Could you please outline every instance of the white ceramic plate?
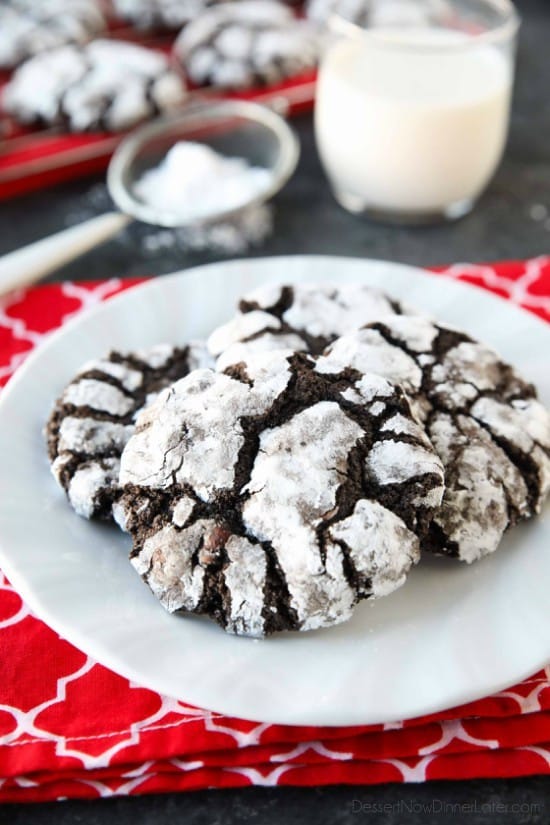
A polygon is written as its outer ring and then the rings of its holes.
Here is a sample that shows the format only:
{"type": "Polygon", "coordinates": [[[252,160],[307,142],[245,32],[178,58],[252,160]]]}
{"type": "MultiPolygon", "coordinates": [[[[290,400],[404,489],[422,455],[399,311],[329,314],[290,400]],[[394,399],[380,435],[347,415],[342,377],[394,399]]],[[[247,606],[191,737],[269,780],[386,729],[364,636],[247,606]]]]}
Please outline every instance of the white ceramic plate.
{"type": "Polygon", "coordinates": [[[0,565],[33,609],[60,634],[105,665],[147,687],[203,707],[249,719],[292,724],[363,724],[393,721],[435,711],[484,696],[524,678],[550,661],[550,533],[549,514],[509,533],[497,553],[470,567],[446,559],[424,558],[403,588],[384,600],[360,604],[351,622],[330,630],[282,635],[261,642],[230,636],[206,620],[168,616],[127,562],[129,539],[115,529],[76,518],[50,476],[41,431],[52,401],[82,363],[111,347],[129,348],[205,335],[230,315],[241,292],[270,281],[358,281],[380,286],[448,322],[458,324],[496,348],[537,384],[544,401],[550,403],[550,327],[506,302],[477,289],[407,267],[387,263],[323,257],[291,257],[216,264],[165,277],[125,293],[70,323],[35,352],[3,392],[0,407],[0,565]]]}

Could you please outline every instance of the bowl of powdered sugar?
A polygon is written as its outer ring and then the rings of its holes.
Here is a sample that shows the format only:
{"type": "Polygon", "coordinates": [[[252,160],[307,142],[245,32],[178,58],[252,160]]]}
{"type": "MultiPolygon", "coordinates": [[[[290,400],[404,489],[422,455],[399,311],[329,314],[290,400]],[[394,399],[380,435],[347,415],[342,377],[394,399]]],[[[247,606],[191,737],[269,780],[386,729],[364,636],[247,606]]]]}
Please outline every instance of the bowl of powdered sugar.
{"type": "Polygon", "coordinates": [[[214,222],[237,215],[241,211],[266,201],[279,191],[293,173],[299,156],[299,144],[294,134],[283,118],[264,106],[244,101],[221,101],[194,105],[176,116],[160,119],[138,130],[121,144],[111,161],[108,178],[110,192],[121,210],[139,220],[165,227],[176,227],[214,222]]]}

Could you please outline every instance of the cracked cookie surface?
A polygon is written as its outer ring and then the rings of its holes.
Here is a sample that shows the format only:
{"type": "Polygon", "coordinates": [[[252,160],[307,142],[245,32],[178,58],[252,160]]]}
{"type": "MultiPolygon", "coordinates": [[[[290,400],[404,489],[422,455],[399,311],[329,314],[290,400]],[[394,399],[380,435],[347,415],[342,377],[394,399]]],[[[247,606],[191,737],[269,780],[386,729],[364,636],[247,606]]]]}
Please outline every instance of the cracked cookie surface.
{"type": "Polygon", "coordinates": [[[496,550],[504,533],[510,526],[539,512],[550,487],[550,415],[537,399],[535,389],[491,349],[458,330],[421,318],[393,316],[367,326],[336,341],[327,351],[326,369],[333,370],[335,362],[342,368],[374,371],[401,385],[407,394],[417,419],[423,423],[427,433],[444,464],[446,488],[441,508],[434,517],[425,545],[431,550],[471,562],[496,550]]]}
{"type": "Polygon", "coordinates": [[[241,299],[238,313],[227,323],[217,328],[208,338],[208,347],[212,355],[217,358],[217,368],[221,370],[259,352],[286,348],[318,355],[336,338],[370,322],[379,320],[389,314],[416,314],[415,311],[378,289],[360,284],[339,285],[327,283],[311,284],[269,285],[250,292],[241,299]]]}
{"type": "Polygon", "coordinates": [[[386,595],[402,584],[419,553],[419,536],[424,535],[443,494],[443,467],[420,426],[413,420],[404,392],[383,378],[351,369],[319,370],[316,359],[305,354],[281,351],[257,355],[224,373],[198,370],[163,392],[138,418],[135,434],[127,444],[121,459],[119,522],[133,537],[132,563],[168,611],[208,615],[229,632],[259,637],[280,630],[307,630],[334,625],[349,619],[358,600],[386,595]]]}
{"type": "Polygon", "coordinates": [[[129,353],[110,352],[105,358],[85,364],[74,379],[70,382],[54,406],[45,430],[52,472],[57,481],[66,492],[70,503],[78,514],[87,517],[111,518],[112,506],[117,496],[121,452],[134,430],[135,417],[146,404],[151,403],[160,391],[196,368],[203,367],[210,362],[203,344],[194,343],[182,348],[162,344],[146,350],[129,353]]]}

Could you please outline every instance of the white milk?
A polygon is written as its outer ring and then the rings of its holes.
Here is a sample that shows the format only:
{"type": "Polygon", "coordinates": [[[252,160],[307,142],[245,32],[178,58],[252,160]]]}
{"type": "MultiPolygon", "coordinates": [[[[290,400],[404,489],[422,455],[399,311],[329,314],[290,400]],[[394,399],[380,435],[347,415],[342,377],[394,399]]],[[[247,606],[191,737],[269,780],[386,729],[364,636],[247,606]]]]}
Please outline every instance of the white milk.
{"type": "Polygon", "coordinates": [[[352,204],[397,212],[438,212],[454,204],[474,199],[488,183],[502,155],[507,132],[511,92],[512,61],[491,45],[474,45],[468,36],[443,30],[427,29],[403,32],[389,31],[337,41],[327,52],[320,70],[315,114],[317,142],[323,164],[337,193],[352,204]]]}

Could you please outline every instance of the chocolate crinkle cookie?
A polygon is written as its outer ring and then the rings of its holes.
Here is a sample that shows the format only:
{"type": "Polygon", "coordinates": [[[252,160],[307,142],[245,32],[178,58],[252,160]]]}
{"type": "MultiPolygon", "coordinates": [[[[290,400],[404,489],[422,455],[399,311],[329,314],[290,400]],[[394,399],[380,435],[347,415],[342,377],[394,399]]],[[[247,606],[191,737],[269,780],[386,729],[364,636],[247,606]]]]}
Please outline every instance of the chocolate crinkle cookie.
{"type": "Polygon", "coordinates": [[[349,619],[359,600],[387,595],[400,586],[419,555],[419,537],[423,537],[443,495],[443,467],[420,426],[414,420],[403,391],[385,379],[372,374],[319,362],[305,354],[279,351],[261,354],[223,373],[207,370],[197,371],[168,388],[138,418],[135,432],[122,454],[120,482],[124,490],[117,507],[119,523],[133,536],[132,564],[168,611],[206,615],[231,633],[260,637],[278,630],[307,630],[335,625],[349,619]]]}
{"type": "Polygon", "coordinates": [[[328,23],[333,15],[337,15],[345,20],[361,26],[377,27],[406,26],[423,26],[430,25],[431,18],[434,10],[429,3],[420,3],[416,0],[306,0],[305,11],[308,18],[322,24],[328,23]]]}
{"type": "Polygon", "coordinates": [[[126,443],[133,433],[135,417],[144,406],[154,400],[159,392],[194,369],[203,367],[210,362],[205,349],[199,342],[181,348],[163,344],[146,350],[127,353],[111,352],[105,358],[87,363],[69,384],[55,404],[45,430],[52,472],[57,481],[66,492],[70,503],[78,514],[87,518],[96,517],[109,519],[112,514],[112,506],[117,497],[120,456],[126,443]]]}
{"type": "Polygon", "coordinates": [[[11,0],[0,4],[0,69],[9,69],[38,53],[70,43],[75,44],[83,43],[106,30],[106,21],[99,0],[11,0]]]}
{"type": "Polygon", "coordinates": [[[421,421],[445,468],[446,489],[441,508],[435,515],[425,542],[427,549],[471,562],[496,550],[505,531],[511,526],[538,513],[550,487],[550,415],[537,399],[535,389],[493,351],[461,331],[418,317],[392,316],[341,338],[327,350],[326,369],[333,369],[335,363],[342,369],[372,370],[401,385],[407,393],[417,420],[421,421]]]}
{"type": "Polygon", "coordinates": [[[366,24],[369,20],[369,9],[371,5],[371,0],[307,0],[305,7],[305,12],[307,17],[315,22],[323,24],[328,22],[332,15],[338,15],[351,22],[359,24],[366,24]]]}
{"type": "Polygon", "coordinates": [[[222,2],[229,2],[233,0],[112,0],[115,13],[119,18],[142,30],[179,30],[185,25],[194,20],[207,9],[222,2]]]}
{"type": "Polygon", "coordinates": [[[217,358],[217,368],[222,369],[238,362],[257,352],[287,348],[319,355],[336,338],[365,324],[392,314],[416,314],[414,310],[379,290],[362,284],[343,285],[306,283],[290,285],[270,285],[254,290],[243,297],[239,305],[239,310],[232,320],[216,329],[208,339],[208,346],[212,355],[217,358]]]}
{"type": "Polygon", "coordinates": [[[237,2],[222,3],[212,8],[185,27],[176,42],[174,49],[188,76],[195,84],[219,87],[238,88],[277,83],[287,77],[295,75],[316,64],[319,50],[319,40],[317,32],[309,22],[297,19],[290,8],[274,0],[241,0],[237,2]]]}
{"type": "Polygon", "coordinates": [[[60,125],[73,132],[98,131],[120,131],[160,113],[170,111],[180,106],[186,95],[184,80],[170,66],[168,58],[159,52],[129,43],[112,40],[97,40],[83,47],[65,46],[36,56],[19,67],[4,90],[3,99],[4,108],[23,124],[60,125]]]}

